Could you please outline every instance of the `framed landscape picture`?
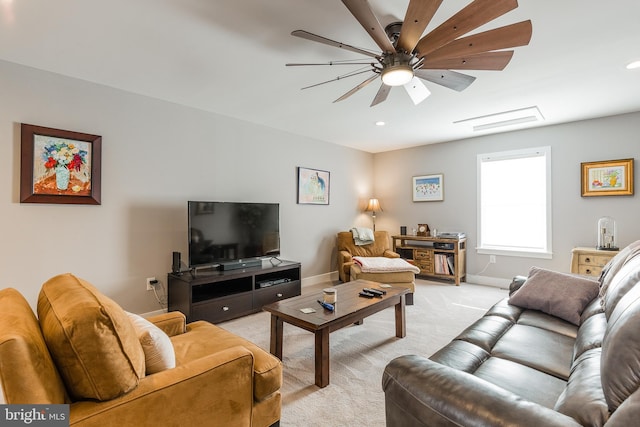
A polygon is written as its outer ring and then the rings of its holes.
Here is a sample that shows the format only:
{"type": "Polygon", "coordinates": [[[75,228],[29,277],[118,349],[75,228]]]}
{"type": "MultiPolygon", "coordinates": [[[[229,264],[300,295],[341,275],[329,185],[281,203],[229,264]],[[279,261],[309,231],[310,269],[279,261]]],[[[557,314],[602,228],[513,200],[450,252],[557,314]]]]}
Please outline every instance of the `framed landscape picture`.
{"type": "Polygon", "coordinates": [[[588,162],[581,163],[581,186],[582,190],[581,194],[583,197],[602,196],[633,195],[633,168],[634,158],[628,159],[588,162]]]}
{"type": "Polygon", "coordinates": [[[26,124],[21,124],[21,168],[20,199],[21,203],[84,204],[101,205],[101,136],[56,129],[26,124]]]}
{"type": "Polygon", "coordinates": [[[297,204],[306,204],[327,205],[329,204],[330,176],[330,172],[326,171],[301,167],[298,167],[298,183],[297,204]]]}
{"type": "Polygon", "coordinates": [[[427,201],[440,201],[444,200],[443,189],[443,174],[435,174],[431,175],[417,176],[412,178],[412,188],[413,200],[414,202],[427,201]]]}

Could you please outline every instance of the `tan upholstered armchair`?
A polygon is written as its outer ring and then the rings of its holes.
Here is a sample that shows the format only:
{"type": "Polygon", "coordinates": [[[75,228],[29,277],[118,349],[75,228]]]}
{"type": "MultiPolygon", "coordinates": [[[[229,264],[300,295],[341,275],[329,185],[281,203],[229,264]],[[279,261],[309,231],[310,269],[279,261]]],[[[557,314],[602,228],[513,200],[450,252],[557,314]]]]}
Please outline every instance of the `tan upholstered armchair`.
{"type": "Polygon", "coordinates": [[[280,360],[248,341],[212,324],[201,321],[186,324],[185,316],[178,312],[162,314],[142,323],[151,325],[152,334],[141,333],[138,322],[115,303],[85,281],[70,274],[53,277],[43,285],[37,304],[38,319],[22,294],[11,287],[0,291],[0,403],[17,404],[70,404],[70,426],[85,427],[193,426],[200,427],[213,425],[236,426],[279,426],[281,404],[282,366],[280,360]],[[148,349],[154,340],[170,343],[155,354],[148,349]],[[149,367],[157,364],[159,358],[167,359],[166,366],[155,367],[151,373],[149,367]]]}
{"type": "Polygon", "coordinates": [[[346,232],[338,232],[337,237],[338,265],[339,277],[342,282],[347,282],[351,280],[350,275],[350,271],[351,267],[354,263],[353,256],[372,257],[379,257],[398,258],[401,256],[391,250],[389,233],[386,231],[374,231],[374,241],[372,244],[360,246],[355,245],[352,232],[348,231],[346,232]]]}

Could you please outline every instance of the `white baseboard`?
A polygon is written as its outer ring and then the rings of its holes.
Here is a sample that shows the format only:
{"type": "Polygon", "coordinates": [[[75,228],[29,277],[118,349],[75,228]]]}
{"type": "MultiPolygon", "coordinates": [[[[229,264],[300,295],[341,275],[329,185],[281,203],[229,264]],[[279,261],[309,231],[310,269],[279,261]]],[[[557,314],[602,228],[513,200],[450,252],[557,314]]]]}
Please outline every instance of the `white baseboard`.
{"type": "Polygon", "coordinates": [[[469,283],[482,285],[496,287],[503,289],[508,289],[512,279],[505,279],[485,276],[475,275],[466,275],[465,281],[469,283]]]}
{"type": "Polygon", "coordinates": [[[325,273],[320,275],[308,277],[302,279],[301,287],[311,286],[322,283],[330,282],[334,282],[339,280],[338,271],[332,271],[334,272],[325,273]]]}

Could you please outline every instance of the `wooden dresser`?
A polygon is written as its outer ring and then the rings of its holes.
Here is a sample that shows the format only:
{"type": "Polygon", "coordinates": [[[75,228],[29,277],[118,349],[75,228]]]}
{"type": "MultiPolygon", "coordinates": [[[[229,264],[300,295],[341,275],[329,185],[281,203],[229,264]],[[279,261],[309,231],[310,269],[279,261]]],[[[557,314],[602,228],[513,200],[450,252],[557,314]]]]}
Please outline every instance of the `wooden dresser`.
{"type": "Polygon", "coordinates": [[[599,277],[603,267],[607,264],[608,261],[618,253],[618,251],[598,250],[594,248],[581,247],[577,247],[572,250],[571,267],[571,273],[586,275],[595,277],[599,277]]]}

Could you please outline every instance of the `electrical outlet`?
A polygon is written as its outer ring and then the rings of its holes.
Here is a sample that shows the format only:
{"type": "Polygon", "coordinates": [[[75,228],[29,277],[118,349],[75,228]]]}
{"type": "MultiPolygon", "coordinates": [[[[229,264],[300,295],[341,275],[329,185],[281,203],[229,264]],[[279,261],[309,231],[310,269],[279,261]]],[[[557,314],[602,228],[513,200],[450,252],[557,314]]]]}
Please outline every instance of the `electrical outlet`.
{"type": "Polygon", "coordinates": [[[489,261],[491,264],[495,264],[496,262],[496,256],[494,255],[490,255],[489,261]]]}
{"type": "Polygon", "coordinates": [[[146,289],[147,291],[151,291],[154,290],[155,283],[157,283],[157,281],[155,277],[151,277],[146,279],[146,289]]]}

